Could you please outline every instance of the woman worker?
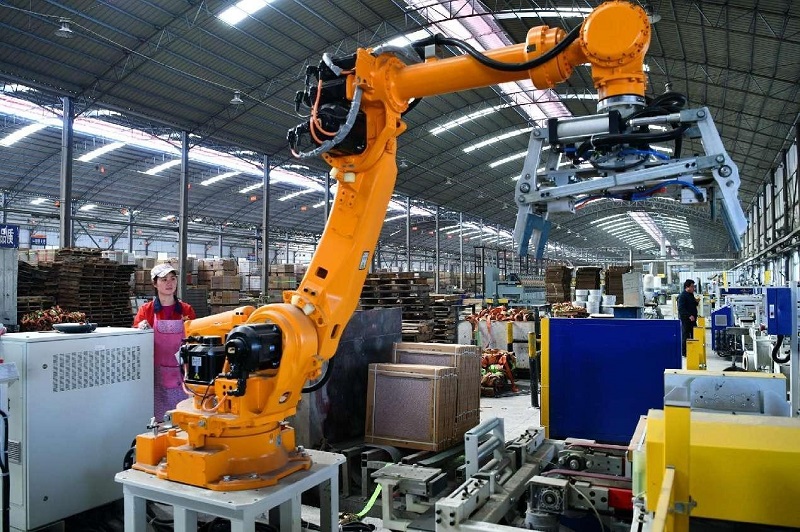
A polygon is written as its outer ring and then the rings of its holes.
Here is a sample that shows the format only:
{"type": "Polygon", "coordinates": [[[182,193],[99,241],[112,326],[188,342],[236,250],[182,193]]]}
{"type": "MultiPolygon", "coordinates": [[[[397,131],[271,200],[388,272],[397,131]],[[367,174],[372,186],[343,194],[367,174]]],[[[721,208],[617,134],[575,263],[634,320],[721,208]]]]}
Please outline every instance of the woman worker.
{"type": "Polygon", "coordinates": [[[196,318],[194,309],[188,304],[179,300],[176,296],[178,280],[177,271],[171,264],[158,264],[151,271],[151,277],[156,293],[154,298],[140,307],[134,320],[133,326],[142,329],[152,328],[154,332],[154,414],[156,422],[162,421],[166,411],[174,409],[178,402],[186,398],[183,388],[183,376],[176,354],[180,349],[184,334],[184,321],[196,318]]]}

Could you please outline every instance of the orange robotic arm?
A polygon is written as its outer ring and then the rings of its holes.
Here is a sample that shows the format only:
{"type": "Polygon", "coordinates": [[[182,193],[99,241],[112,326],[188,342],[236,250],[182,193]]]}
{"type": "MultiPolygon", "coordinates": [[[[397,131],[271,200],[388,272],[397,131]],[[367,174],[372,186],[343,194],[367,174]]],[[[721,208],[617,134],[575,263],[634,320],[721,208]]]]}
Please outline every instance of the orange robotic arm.
{"type": "Polygon", "coordinates": [[[361,49],[353,56],[334,60],[326,56],[319,68],[311,68],[305,91],[298,94],[297,105],[305,103],[311,110],[311,120],[289,132],[289,141],[298,152],[301,137],[308,132],[315,147],[299,156],[324,156],[338,185],[330,217],[304,278],[297,290],[284,292],[284,302],[217,319],[199,320],[187,327],[187,334],[202,336],[182,351],[190,397],[168,414],[175,428],[156,434],[144,434],[137,439],[137,468],[177,481],[219,490],[247,489],[269,485],[292,472],[310,465],[308,458],[295,448],[293,431],[282,421],[295,413],[304,383],[320,376],[323,362],[333,356],[343,331],[357,305],[395,183],[397,138],[406,128],[401,116],[413,99],[528,78],[539,88],[551,87],[567,78],[575,66],[589,61],[601,99],[625,95],[644,96],[645,82],[642,63],[651,36],[646,14],[640,7],[619,0],[601,4],[573,33],[546,27],[532,28],[525,43],[487,52],[407,65],[394,54],[361,49]]]}

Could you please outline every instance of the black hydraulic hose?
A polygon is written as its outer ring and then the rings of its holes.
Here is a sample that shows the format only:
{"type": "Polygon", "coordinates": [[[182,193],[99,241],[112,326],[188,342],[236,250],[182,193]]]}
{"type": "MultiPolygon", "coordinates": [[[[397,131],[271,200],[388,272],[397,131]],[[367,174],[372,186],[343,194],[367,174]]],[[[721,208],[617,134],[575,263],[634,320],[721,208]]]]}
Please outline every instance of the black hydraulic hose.
{"type": "Polygon", "coordinates": [[[772,350],[771,357],[774,362],[778,364],[783,364],[789,362],[791,354],[789,353],[784,359],[778,356],[779,351],[783,343],[784,335],[778,335],[777,338],[776,343],[772,350]]]}
{"type": "Polygon", "coordinates": [[[329,359],[326,371],[322,378],[313,384],[307,387],[302,388],[302,393],[310,393],[315,391],[319,389],[326,384],[330,377],[334,366],[335,356],[329,359]]]}
{"type": "Polygon", "coordinates": [[[10,478],[8,458],[9,433],[8,426],[8,415],[0,408],[0,417],[2,417],[3,427],[3,447],[2,458],[0,461],[0,472],[2,472],[2,487],[3,491],[2,502],[2,532],[10,531],[10,478]]]}
{"type": "Polygon", "coordinates": [[[508,72],[516,72],[523,71],[538,67],[556,57],[578,38],[582,26],[578,25],[572,30],[558,43],[551,49],[539,56],[528,61],[519,63],[508,63],[494,60],[477,50],[469,44],[461,40],[452,38],[445,37],[439,34],[415,42],[411,45],[416,49],[423,48],[429,45],[443,45],[452,46],[460,49],[471,56],[485,66],[496,70],[508,72]]]}

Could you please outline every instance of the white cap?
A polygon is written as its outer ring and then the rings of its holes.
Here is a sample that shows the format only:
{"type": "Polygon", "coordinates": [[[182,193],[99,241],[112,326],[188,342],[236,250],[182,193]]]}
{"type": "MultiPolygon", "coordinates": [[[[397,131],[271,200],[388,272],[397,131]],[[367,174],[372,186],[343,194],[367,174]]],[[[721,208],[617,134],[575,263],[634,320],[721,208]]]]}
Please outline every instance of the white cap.
{"type": "Polygon", "coordinates": [[[177,270],[170,264],[159,264],[152,268],[151,273],[151,277],[154,282],[158,277],[164,277],[171,272],[177,274],[177,270]]]}

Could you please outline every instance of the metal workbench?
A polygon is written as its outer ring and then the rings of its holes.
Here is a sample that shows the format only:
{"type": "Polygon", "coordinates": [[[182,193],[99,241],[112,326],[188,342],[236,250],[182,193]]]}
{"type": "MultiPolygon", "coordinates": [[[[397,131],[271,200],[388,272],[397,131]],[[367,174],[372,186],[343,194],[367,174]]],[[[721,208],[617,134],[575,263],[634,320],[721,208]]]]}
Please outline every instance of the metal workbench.
{"type": "Polygon", "coordinates": [[[231,523],[231,532],[255,531],[255,518],[274,508],[280,508],[280,531],[285,532],[301,532],[301,494],[318,486],[328,493],[321,494],[321,530],[326,531],[338,530],[339,492],[339,467],[345,460],[343,455],[319,451],[307,450],[313,461],[310,470],[297,472],[271,487],[249,490],[224,492],[205,489],[160,479],[150,474],[134,470],[122,471],[115,476],[115,480],[123,484],[125,532],[143,532],[147,531],[146,514],[146,500],[172,505],[174,509],[174,532],[197,531],[197,514],[201,513],[229,519],[231,523]]]}

